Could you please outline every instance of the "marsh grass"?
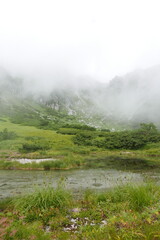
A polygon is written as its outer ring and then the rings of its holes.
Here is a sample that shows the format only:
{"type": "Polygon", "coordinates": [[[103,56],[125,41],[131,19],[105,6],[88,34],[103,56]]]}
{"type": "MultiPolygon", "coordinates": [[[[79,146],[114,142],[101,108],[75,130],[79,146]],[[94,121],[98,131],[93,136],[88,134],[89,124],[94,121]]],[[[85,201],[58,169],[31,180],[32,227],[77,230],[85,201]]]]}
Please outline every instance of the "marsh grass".
{"type": "Polygon", "coordinates": [[[157,200],[160,196],[158,192],[158,188],[157,186],[152,184],[153,183],[147,183],[149,184],[138,186],[128,186],[128,195],[129,205],[131,209],[138,211],[142,211],[142,209],[149,206],[157,200]]]}
{"type": "Polygon", "coordinates": [[[46,210],[52,208],[56,208],[60,211],[64,211],[69,205],[71,202],[71,194],[67,191],[61,186],[60,185],[56,188],[51,187],[53,186],[46,186],[42,188],[37,188],[32,194],[28,194],[17,198],[13,201],[14,208],[22,212],[26,212],[26,213],[32,210],[36,210],[41,211],[46,210]]]}
{"type": "Polygon", "coordinates": [[[127,208],[132,210],[141,212],[144,208],[149,206],[159,201],[160,195],[159,187],[153,183],[145,183],[147,184],[140,185],[132,184],[134,185],[128,184],[124,186],[117,186],[117,187],[106,192],[96,193],[92,191],[88,190],[85,192],[84,197],[85,202],[89,203],[92,205],[100,204],[101,205],[108,204],[108,206],[113,204],[119,206],[124,203],[127,208]]]}
{"type": "MultiPolygon", "coordinates": [[[[35,236],[35,240],[46,239],[74,239],[78,240],[83,239],[92,240],[96,239],[103,240],[110,239],[116,240],[120,239],[124,240],[143,239],[151,240],[156,239],[160,239],[160,209],[159,205],[160,193],[160,187],[154,183],[147,183],[143,185],[128,185],[122,186],[103,192],[98,193],[88,189],[80,199],[72,198],[70,194],[64,189],[63,180],[59,184],[58,188],[54,189],[49,186],[45,186],[45,188],[37,189],[31,194],[23,196],[12,201],[12,205],[14,204],[13,213],[11,217],[14,220],[7,232],[5,239],[9,240],[18,239],[33,239],[30,237],[35,236]],[[50,227],[50,231],[46,234],[46,227],[50,227]],[[73,226],[78,226],[74,230],[73,226]],[[73,209],[77,209],[76,213],[73,209]],[[63,229],[71,229],[66,231],[63,229]],[[13,237],[10,235],[14,233],[13,237]]],[[[3,214],[8,214],[4,212],[3,214]]]]}

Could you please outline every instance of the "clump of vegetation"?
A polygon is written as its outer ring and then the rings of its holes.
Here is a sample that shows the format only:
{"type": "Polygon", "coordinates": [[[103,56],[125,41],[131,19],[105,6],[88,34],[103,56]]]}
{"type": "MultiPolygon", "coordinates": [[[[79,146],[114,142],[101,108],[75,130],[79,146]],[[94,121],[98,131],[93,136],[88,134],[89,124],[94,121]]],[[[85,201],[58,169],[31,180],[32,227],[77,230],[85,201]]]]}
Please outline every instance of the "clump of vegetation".
{"type": "Polygon", "coordinates": [[[96,128],[86,125],[74,124],[66,124],[64,125],[60,128],[57,131],[57,133],[63,134],[74,135],[81,133],[85,134],[87,132],[91,132],[91,134],[93,130],[95,133],[96,129],[96,128]]]}
{"type": "Polygon", "coordinates": [[[110,129],[101,129],[102,132],[110,132],[110,129]]]}
{"type": "Polygon", "coordinates": [[[64,169],[68,167],[68,163],[64,160],[57,160],[55,161],[45,161],[40,164],[41,165],[42,165],[44,170],[57,169],[64,169]]]}
{"type": "Polygon", "coordinates": [[[75,135],[81,131],[80,129],[70,128],[59,128],[57,131],[57,133],[67,135],[75,135]]]}
{"type": "Polygon", "coordinates": [[[69,128],[76,129],[85,130],[92,131],[96,131],[96,128],[91,126],[86,125],[74,124],[66,124],[61,127],[63,128],[69,128]]]}
{"type": "Polygon", "coordinates": [[[127,149],[134,150],[139,149],[143,147],[148,143],[159,142],[160,140],[160,134],[156,128],[154,124],[143,124],[145,123],[141,124],[139,129],[127,131],[115,132],[107,132],[103,133],[103,135],[85,132],[81,132],[76,135],[73,139],[74,143],[79,145],[96,146],[101,148],[110,149],[127,149]]]}
{"type": "Polygon", "coordinates": [[[129,207],[134,210],[138,211],[142,211],[142,209],[151,205],[155,201],[158,196],[155,195],[158,194],[158,189],[155,185],[151,184],[147,184],[147,185],[135,187],[132,186],[128,187],[128,191],[129,197],[128,195],[129,203],[129,207]]]}
{"type": "Polygon", "coordinates": [[[144,185],[133,185],[119,186],[116,188],[106,193],[101,193],[96,195],[96,201],[100,203],[100,202],[115,203],[120,203],[125,202],[127,203],[126,208],[128,208],[137,211],[141,211],[146,207],[150,206],[151,205],[158,200],[159,194],[160,194],[159,189],[159,187],[152,183],[148,183],[144,185]]]}
{"type": "Polygon", "coordinates": [[[93,145],[92,142],[92,141],[95,137],[95,136],[92,132],[88,131],[83,132],[77,134],[77,135],[73,137],[73,140],[75,144],[80,145],[84,145],[86,146],[93,145]]]}
{"type": "Polygon", "coordinates": [[[28,213],[32,211],[36,212],[34,213],[42,212],[48,209],[57,209],[60,211],[65,211],[65,210],[69,205],[71,201],[71,194],[67,191],[60,185],[55,189],[50,186],[46,186],[43,188],[36,189],[32,194],[29,194],[18,198],[13,201],[14,208],[24,213],[28,213]]]}
{"type": "Polygon", "coordinates": [[[12,131],[8,131],[8,129],[6,128],[4,129],[2,129],[4,130],[0,132],[0,141],[7,140],[12,140],[16,138],[17,137],[16,133],[12,131]]]}
{"type": "Polygon", "coordinates": [[[29,141],[23,143],[21,149],[20,147],[20,151],[25,152],[33,152],[41,150],[47,150],[51,148],[51,142],[42,138],[27,138],[29,141]]]}

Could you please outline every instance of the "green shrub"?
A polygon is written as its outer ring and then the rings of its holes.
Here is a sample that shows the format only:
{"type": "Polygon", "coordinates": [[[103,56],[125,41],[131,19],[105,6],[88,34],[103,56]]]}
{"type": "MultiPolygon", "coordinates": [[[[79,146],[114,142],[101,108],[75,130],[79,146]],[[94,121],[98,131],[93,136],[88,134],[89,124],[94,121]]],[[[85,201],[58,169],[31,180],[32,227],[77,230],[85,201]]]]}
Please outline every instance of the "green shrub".
{"type": "Polygon", "coordinates": [[[65,128],[61,128],[59,129],[58,129],[57,133],[69,135],[75,135],[81,131],[79,129],[65,128]]]}
{"type": "Polygon", "coordinates": [[[154,125],[154,124],[150,123],[152,124],[141,124],[139,129],[127,131],[115,132],[91,132],[93,133],[87,132],[88,131],[84,132],[77,133],[75,137],[73,137],[73,141],[74,143],[79,145],[96,146],[100,148],[111,149],[129,149],[134,150],[139,149],[143,147],[148,143],[156,142],[160,141],[160,134],[154,125]]]}
{"type": "Polygon", "coordinates": [[[108,129],[101,129],[102,132],[110,132],[110,130],[108,129]]]}
{"type": "Polygon", "coordinates": [[[21,149],[20,147],[20,151],[25,152],[33,152],[41,150],[47,150],[51,148],[51,143],[48,141],[41,139],[43,140],[38,140],[30,141],[23,143],[21,149]]]}
{"type": "Polygon", "coordinates": [[[89,146],[87,145],[92,145],[92,142],[91,141],[95,138],[93,137],[97,137],[91,132],[87,131],[79,133],[77,135],[73,137],[73,142],[78,145],[84,145],[89,146]]]}
{"type": "Polygon", "coordinates": [[[53,166],[51,165],[53,165],[51,161],[44,161],[46,162],[42,162],[44,163],[42,164],[45,171],[46,169],[46,171],[51,169],[53,166]]]}
{"type": "Polygon", "coordinates": [[[74,124],[66,124],[62,126],[64,127],[62,128],[70,128],[83,130],[96,131],[96,129],[97,128],[86,125],[74,124]]]}
{"type": "Polygon", "coordinates": [[[0,141],[7,140],[11,140],[16,138],[17,136],[15,132],[9,131],[8,130],[6,127],[5,129],[2,129],[4,130],[0,132],[0,141]]]}

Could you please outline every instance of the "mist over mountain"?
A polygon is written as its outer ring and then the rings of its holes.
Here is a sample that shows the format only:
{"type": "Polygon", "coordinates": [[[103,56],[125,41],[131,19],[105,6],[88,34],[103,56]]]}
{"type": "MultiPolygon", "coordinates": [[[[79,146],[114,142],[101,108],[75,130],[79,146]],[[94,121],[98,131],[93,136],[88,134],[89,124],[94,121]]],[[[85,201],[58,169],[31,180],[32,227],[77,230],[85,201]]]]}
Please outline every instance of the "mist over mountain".
{"type": "Polygon", "coordinates": [[[103,94],[102,100],[105,99],[104,110],[109,113],[115,118],[121,120],[125,122],[129,121],[136,122],[152,122],[159,123],[160,116],[159,112],[160,106],[160,97],[159,93],[160,85],[160,66],[154,66],[156,67],[149,68],[145,70],[139,70],[129,73],[124,76],[120,77],[115,77],[109,84],[106,88],[106,90],[103,94]]]}
{"type": "Polygon", "coordinates": [[[118,76],[114,78],[107,84],[103,83],[95,82],[93,83],[86,80],[85,85],[81,84],[81,88],[76,88],[73,86],[63,89],[54,90],[48,95],[45,101],[50,107],[58,109],[61,104],[63,105],[63,109],[67,110],[69,114],[75,114],[79,113],[83,116],[87,116],[91,118],[96,116],[100,116],[101,121],[105,121],[122,123],[126,123],[153,122],[159,125],[160,119],[160,96],[159,92],[160,86],[160,66],[156,66],[143,70],[137,70],[127,74],[123,76],[118,76]]]}
{"type": "Polygon", "coordinates": [[[32,100],[41,105],[46,106],[53,110],[77,117],[79,121],[94,125],[98,127],[103,125],[108,126],[116,124],[126,124],[134,125],[135,123],[146,122],[153,122],[159,125],[160,121],[160,96],[159,92],[160,86],[160,66],[156,66],[143,70],[137,70],[122,76],[117,76],[108,83],[100,83],[86,77],[80,77],[76,79],[72,76],[66,76],[62,74],[52,79],[53,84],[50,83],[49,88],[43,86],[48,83],[41,80],[39,82],[13,77],[3,68],[0,69],[0,104],[1,112],[3,108],[11,107],[14,103],[14,106],[23,99],[24,101],[32,100]]]}

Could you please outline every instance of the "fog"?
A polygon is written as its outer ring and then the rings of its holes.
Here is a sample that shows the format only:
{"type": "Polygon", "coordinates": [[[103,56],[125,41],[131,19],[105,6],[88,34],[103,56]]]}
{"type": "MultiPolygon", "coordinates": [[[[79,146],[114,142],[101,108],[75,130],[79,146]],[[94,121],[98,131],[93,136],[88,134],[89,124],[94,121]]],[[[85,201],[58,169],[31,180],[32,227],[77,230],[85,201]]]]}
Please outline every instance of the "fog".
{"type": "Polygon", "coordinates": [[[2,70],[0,76],[0,90],[4,89],[4,84],[9,76],[11,84],[12,79],[21,79],[15,84],[19,85],[23,81],[23,95],[27,93],[31,93],[35,95],[41,94],[48,96],[56,90],[60,91],[69,90],[74,94],[79,94],[80,98],[83,97],[77,92],[86,89],[88,97],[93,106],[94,111],[102,112],[105,116],[118,119],[137,119],[150,121],[154,120],[158,121],[159,117],[158,111],[160,99],[159,95],[160,79],[160,35],[159,28],[160,16],[159,14],[160,4],[159,0],[91,0],[67,0],[69,1],[61,0],[57,1],[51,0],[30,0],[26,1],[16,0],[6,0],[0,2],[0,66],[6,71],[6,75],[2,70]]]}
{"type": "Polygon", "coordinates": [[[159,25],[160,19],[159,10],[160,4],[158,0],[120,0],[91,0],[84,0],[80,1],[76,0],[61,0],[57,1],[51,0],[30,0],[26,1],[16,0],[6,0],[0,2],[0,65],[10,71],[12,75],[20,75],[29,81],[34,79],[44,86],[46,83],[50,85],[60,81],[66,82],[71,75],[75,82],[83,76],[99,81],[107,82],[116,75],[123,75],[138,68],[146,68],[160,63],[160,40],[159,25]]]}

